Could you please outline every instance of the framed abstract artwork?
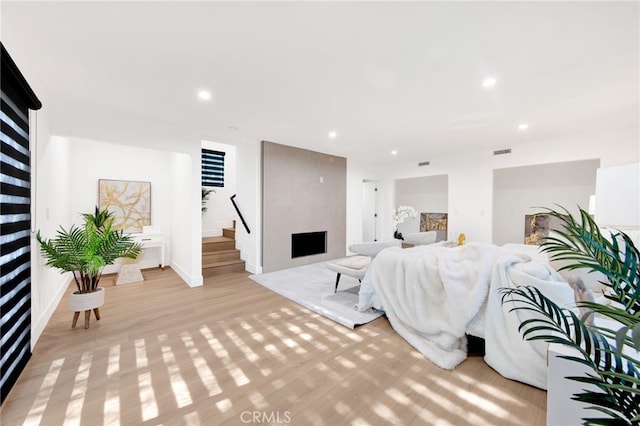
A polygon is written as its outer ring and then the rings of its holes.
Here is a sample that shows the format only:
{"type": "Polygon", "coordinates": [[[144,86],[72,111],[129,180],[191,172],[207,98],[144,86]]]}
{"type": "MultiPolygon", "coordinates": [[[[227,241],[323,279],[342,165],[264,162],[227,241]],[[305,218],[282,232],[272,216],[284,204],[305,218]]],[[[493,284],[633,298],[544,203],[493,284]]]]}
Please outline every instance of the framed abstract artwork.
{"type": "Polygon", "coordinates": [[[534,214],[532,215],[525,215],[525,220],[524,243],[528,245],[540,245],[544,237],[548,236],[550,231],[560,227],[560,223],[558,219],[548,214],[534,214]]]}
{"type": "Polygon", "coordinates": [[[436,241],[442,241],[447,239],[448,221],[448,213],[434,213],[422,212],[420,215],[420,232],[433,231],[437,231],[437,236],[436,241]]]}
{"type": "Polygon", "coordinates": [[[126,233],[137,233],[142,232],[144,226],[149,226],[151,223],[151,182],[100,179],[98,183],[99,189],[99,198],[98,202],[100,209],[107,209],[114,214],[115,219],[114,224],[115,228],[121,229],[126,233]]]}

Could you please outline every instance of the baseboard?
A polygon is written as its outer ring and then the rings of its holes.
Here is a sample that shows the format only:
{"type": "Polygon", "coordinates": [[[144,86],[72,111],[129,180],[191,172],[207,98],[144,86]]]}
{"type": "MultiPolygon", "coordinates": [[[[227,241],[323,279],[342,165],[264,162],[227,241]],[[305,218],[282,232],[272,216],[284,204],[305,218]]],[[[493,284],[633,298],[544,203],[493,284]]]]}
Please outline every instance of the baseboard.
{"type": "Polygon", "coordinates": [[[60,283],[57,291],[54,297],[50,299],[49,303],[41,316],[36,323],[32,322],[31,333],[31,349],[33,350],[38,340],[63,297],[72,279],[74,279],[67,274],[60,274],[60,283]]]}
{"type": "Polygon", "coordinates": [[[198,276],[193,276],[186,272],[184,269],[174,262],[171,262],[171,267],[183,280],[189,287],[198,287],[203,285],[203,278],[201,274],[198,276]]]}

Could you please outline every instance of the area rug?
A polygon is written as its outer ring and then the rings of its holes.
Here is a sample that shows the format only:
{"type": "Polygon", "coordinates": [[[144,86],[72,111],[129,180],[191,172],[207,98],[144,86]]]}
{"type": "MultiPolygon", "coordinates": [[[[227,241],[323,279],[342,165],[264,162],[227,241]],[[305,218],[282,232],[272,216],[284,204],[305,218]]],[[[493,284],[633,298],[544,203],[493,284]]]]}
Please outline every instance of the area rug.
{"type": "Polygon", "coordinates": [[[338,292],[334,293],[336,273],[331,271],[325,266],[326,261],[269,273],[250,275],[252,280],[268,289],[297,303],[346,327],[353,329],[358,326],[365,324],[381,316],[382,312],[376,311],[360,312],[353,308],[358,302],[359,283],[357,279],[343,275],[340,280],[338,292]]]}

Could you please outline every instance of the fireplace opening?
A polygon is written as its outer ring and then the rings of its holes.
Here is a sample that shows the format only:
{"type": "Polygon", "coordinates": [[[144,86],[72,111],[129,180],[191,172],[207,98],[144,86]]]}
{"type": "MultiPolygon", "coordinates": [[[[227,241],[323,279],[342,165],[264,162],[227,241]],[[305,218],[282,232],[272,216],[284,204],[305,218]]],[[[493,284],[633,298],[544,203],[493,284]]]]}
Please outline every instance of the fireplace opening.
{"type": "Polygon", "coordinates": [[[327,231],[323,231],[319,232],[312,232],[292,234],[292,258],[294,258],[311,255],[326,253],[327,231]]]}

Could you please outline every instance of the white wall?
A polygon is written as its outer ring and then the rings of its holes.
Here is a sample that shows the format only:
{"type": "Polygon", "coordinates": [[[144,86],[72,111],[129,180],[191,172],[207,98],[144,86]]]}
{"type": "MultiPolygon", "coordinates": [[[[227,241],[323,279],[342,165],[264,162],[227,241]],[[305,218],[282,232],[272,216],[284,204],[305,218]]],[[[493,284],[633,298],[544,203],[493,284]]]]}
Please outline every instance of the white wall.
{"type": "Polygon", "coordinates": [[[402,205],[411,206],[417,211],[417,218],[409,218],[403,223],[398,226],[398,231],[404,234],[420,232],[420,214],[424,212],[441,213],[448,213],[448,176],[444,175],[426,176],[395,180],[395,186],[396,208],[402,205]]]}
{"type": "Polygon", "coordinates": [[[559,205],[565,208],[573,214],[578,214],[577,205],[587,211],[590,194],[595,194],[596,178],[596,173],[599,166],[599,160],[580,160],[582,161],[565,162],[508,168],[494,170],[493,234],[493,243],[500,245],[507,243],[524,243],[525,215],[541,211],[540,207],[555,208],[559,205]]]}
{"type": "Polygon", "coordinates": [[[253,273],[262,273],[261,256],[261,237],[262,232],[260,215],[261,207],[261,141],[245,141],[235,143],[237,158],[236,164],[237,168],[236,202],[247,223],[250,232],[246,231],[239,218],[237,216],[236,237],[236,248],[241,251],[241,257],[246,263],[246,269],[253,273]]]}
{"type": "MultiPolygon", "coordinates": [[[[68,227],[72,224],[70,205],[71,193],[69,189],[71,166],[69,160],[70,143],[65,139],[49,136],[45,107],[38,112],[37,127],[37,142],[32,142],[32,173],[33,196],[32,213],[32,228],[46,236],[53,236],[60,225],[68,227]]],[[[71,279],[71,273],[63,274],[46,266],[34,234],[32,234],[31,245],[31,319],[32,323],[31,344],[33,348],[64,294],[71,279]]]]}
{"type": "MultiPolygon", "coordinates": [[[[231,227],[233,222],[236,218],[236,213],[230,200],[231,196],[236,193],[236,147],[232,145],[208,141],[202,141],[202,147],[206,149],[214,150],[226,153],[225,160],[224,188],[217,187],[212,188],[215,192],[210,194],[208,202],[206,204],[207,210],[202,216],[202,236],[217,236],[222,235],[222,229],[231,227]]],[[[242,226],[238,220],[237,226],[242,226]]]]}
{"type": "MultiPolygon", "coordinates": [[[[74,195],[69,201],[74,223],[80,224],[82,220],[80,214],[93,211],[98,202],[98,179],[145,181],[151,182],[151,225],[155,228],[161,230],[169,241],[172,233],[171,214],[172,199],[171,188],[172,175],[166,171],[170,169],[170,154],[166,152],[79,138],[69,137],[71,173],[70,191],[74,195]]],[[[142,268],[158,266],[160,257],[159,249],[144,250],[140,261],[142,268]]],[[[170,264],[172,256],[171,244],[165,244],[165,263],[170,264]]],[[[117,272],[118,266],[104,268],[106,273],[117,272]]]]}
{"type": "MultiPolygon", "coordinates": [[[[381,240],[393,238],[391,212],[395,207],[394,180],[406,178],[447,174],[449,178],[448,186],[449,238],[453,238],[460,232],[464,232],[469,241],[492,242],[493,228],[493,169],[568,161],[599,159],[601,167],[640,161],[640,147],[636,130],[622,129],[618,132],[584,135],[576,134],[561,140],[538,140],[532,137],[526,142],[514,141],[511,154],[495,156],[490,152],[470,151],[430,158],[430,166],[420,167],[415,163],[390,163],[385,169],[363,167],[360,173],[370,179],[381,180],[380,195],[383,207],[379,212],[381,223],[381,240]]],[[[360,228],[361,224],[355,216],[348,226],[360,228]]],[[[498,148],[506,148],[510,146],[502,145],[498,148]]]]}
{"type": "Polygon", "coordinates": [[[169,191],[171,195],[170,219],[172,232],[170,238],[170,242],[174,249],[171,266],[185,281],[191,287],[203,285],[202,271],[201,226],[201,214],[199,209],[192,208],[196,202],[200,203],[201,197],[200,183],[201,157],[200,147],[194,144],[195,150],[190,154],[172,153],[170,169],[172,178],[169,191]]]}

